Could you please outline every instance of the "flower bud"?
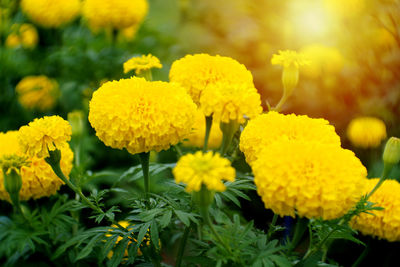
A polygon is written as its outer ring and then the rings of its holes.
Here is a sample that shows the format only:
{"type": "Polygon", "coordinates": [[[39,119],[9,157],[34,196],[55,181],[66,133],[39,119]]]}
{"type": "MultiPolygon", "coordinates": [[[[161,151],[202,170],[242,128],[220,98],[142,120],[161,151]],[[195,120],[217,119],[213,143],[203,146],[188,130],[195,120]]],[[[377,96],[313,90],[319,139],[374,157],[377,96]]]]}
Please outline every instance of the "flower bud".
{"type": "Polygon", "coordinates": [[[6,190],[9,194],[11,198],[12,200],[13,198],[13,196],[18,195],[20,190],[22,187],[22,180],[20,175],[17,171],[16,169],[12,168],[7,171],[4,169],[3,168],[4,182],[4,186],[6,190]]]}
{"type": "Polygon", "coordinates": [[[387,142],[384,151],[383,156],[383,160],[385,164],[395,165],[399,163],[400,159],[400,139],[395,137],[391,137],[387,142]]]}
{"type": "Polygon", "coordinates": [[[0,165],[3,172],[4,180],[4,186],[9,195],[13,205],[19,205],[19,193],[22,187],[22,179],[20,173],[21,166],[25,166],[29,163],[26,160],[26,158],[15,155],[5,155],[0,160],[0,165]]]}

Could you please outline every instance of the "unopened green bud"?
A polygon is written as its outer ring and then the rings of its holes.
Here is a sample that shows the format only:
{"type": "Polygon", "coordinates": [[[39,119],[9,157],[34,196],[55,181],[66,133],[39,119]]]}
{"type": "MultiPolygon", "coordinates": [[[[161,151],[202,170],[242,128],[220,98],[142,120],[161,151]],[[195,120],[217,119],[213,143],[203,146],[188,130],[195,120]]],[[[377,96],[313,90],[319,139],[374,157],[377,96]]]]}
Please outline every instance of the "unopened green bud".
{"type": "Polygon", "coordinates": [[[286,67],[284,67],[282,74],[282,81],[285,92],[284,92],[287,98],[288,97],[293,93],[293,91],[297,85],[299,80],[299,68],[293,65],[293,64],[286,67]]]}
{"type": "Polygon", "coordinates": [[[21,157],[16,155],[6,155],[1,158],[0,161],[1,168],[3,172],[4,180],[4,186],[6,191],[7,191],[14,206],[19,206],[19,193],[22,187],[22,179],[20,174],[20,170],[22,166],[26,166],[28,163],[25,157],[21,157]]]}
{"type": "Polygon", "coordinates": [[[75,136],[81,136],[84,130],[84,115],[82,111],[74,111],[69,113],[68,113],[67,117],[72,129],[72,135],[75,136]]]}
{"type": "Polygon", "coordinates": [[[395,137],[391,137],[387,142],[384,151],[383,156],[383,160],[385,164],[395,165],[399,163],[400,159],[400,139],[395,137]]]}

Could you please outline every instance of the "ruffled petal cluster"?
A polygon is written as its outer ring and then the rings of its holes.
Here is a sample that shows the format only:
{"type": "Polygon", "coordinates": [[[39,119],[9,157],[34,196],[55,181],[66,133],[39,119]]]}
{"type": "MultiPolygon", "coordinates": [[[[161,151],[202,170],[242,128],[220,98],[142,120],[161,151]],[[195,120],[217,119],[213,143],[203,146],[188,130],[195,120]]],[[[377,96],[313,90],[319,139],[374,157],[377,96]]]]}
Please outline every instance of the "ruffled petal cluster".
{"type": "Polygon", "coordinates": [[[347,135],[352,144],[357,147],[365,148],[374,147],[378,147],[381,143],[387,136],[385,123],[381,120],[377,118],[371,117],[360,117],[352,120],[348,126],[347,131],[347,135]]]}
{"type": "Polygon", "coordinates": [[[325,220],[335,219],[344,215],[360,198],[364,192],[363,188],[367,174],[366,170],[354,153],[335,145],[287,140],[273,143],[260,153],[259,157],[252,165],[258,194],[261,196],[266,208],[271,209],[281,216],[296,216],[311,218],[321,218],[325,220]]]}
{"type": "Polygon", "coordinates": [[[42,118],[36,119],[32,122],[31,122],[26,126],[22,126],[19,130],[19,139],[22,151],[28,154],[33,157],[34,156],[41,158],[49,156],[48,150],[52,151],[57,149],[61,149],[69,144],[67,143],[71,138],[72,131],[70,124],[65,120],[59,116],[55,115],[56,116],[46,116],[42,118]]]}
{"type": "Polygon", "coordinates": [[[43,111],[51,109],[56,103],[59,93],[59,88],[58,83],[54,80],[42,75],[38,76],[28,76],[24,78],[18,83],[16,87],[16,91],[18,95],[18,100],[22,106],[28,109],[37,109],[43,111]]]}
{"type": "Polygon", "coordinates": [[[145,71],[149,70],[153,68],[162,68],[162,64],[160,62],[158,58],[150,54],[146,55],[142,55],[141,57],[134,57],[130,59],[123,64],[124,72],[125,73],[127,73],[132,70],[135,70],[136,75],[138,75],[145,71]]]}
{"type": "MultiPolygon", "coordinates": [[[[396,241],[400,241],[400,185],[398,181],[389,179],[384,181],[382,185],[374,192],[368,200],[373,203],[378,207],[384,208],[383,210],[369,211],[374,214],[362,213],[354,218],[349,222],[352,228],[359,231],[365,235],[369,235],[393,242],[396,241]]],[[[379,179],[376,178],[372,179],[365,180],[366,185],[364,191],[365,194],[369,193],[375,186],[378,183],[379,179]]]]}
{"type": "Polygon", "coordinates": [[[229,85],[240,84],[244,84],[243,88],[254,88],[253,79],[252,74],[247,70],[245,66],[233,59],[228,57],[216,56],[211,56],[207,54],[197,54],[193,55],[188,55],[174,62],[171,67],[169,75],[170,81],[181,84],[191,96],[194,102],[198,105],[200,104],[202,93],[211,85],[221,82],[229,85]]]}
{"type": "Polygon", "coordinates": [[[274,65],[280,65],[286,68],[293,67],[298,68],[301,66],[308,65],[309,63],[308,59],[306,58],[304,54],[300,53],[295,52],[297,51],[288,50],[284,50],[284,51],[280,50],[279,52],[278,50],[278,54],[274,54],[271,60],[271,64],[274,65]]]}
{"type": "Polygon", "coordinates": [[[186,184],[186,192],[200,191],[202,185],[206,186],[208,190],[218,191],[220,192],[225,191],[226,187],[222,181],[223,180],[232,182],[235,178],[235,170],[228,159],[221,157],[218,153],[214,154],[211,151],[204,154],[203,152],[199,151],[194,154],[187,154],[181,157],[177,163],[176,167],[173,169],[173,173],[176,183],[182,183],[186,184]]]}
{"type": "Polygon", "coordinates": [[[328,121],[324,119],[314,119],[304,115],[296,115],[294,114],[286,115],[271,111],[256,118],[249,121],[242,133],[240,139],[240,150],[245,154],[247,163],[250,163],[256,160],[261,151],[266,148],[271,144],[275,142],[287,140],[310,142],[315,142],[340,146],[340,138],[336,133],[334,127],[330,125],[328,121]]]}
{"type": "Polygon", "coordinates": [[[90,27],[95,31],[99,29],[108,28],[121,29],[136,25],[141,23],[148,12],[149,7],[147,0],[129,0],[131,1],[123,0],[85,0],[83,3],[83,16],[88,22],[90,27]]]}
{"type": "Polygon", "coordinates": [[[69,0],[65,1],[55,0],[21,0],[21,7],[24,13],[35,23],[43,27],[52,28],[57,28],[68,23],[72,21],[79,15],[81,7],[81,0],[69,0]]]}
{"type": "Polygon", "coordinates": [[[210,85],[204,90],[200,99],[200,106],[206,116],[210,116],[212,115],[215,120],[228,123],[232,120],[243,124],[246,118],[254,118],[262,112],[261,101],[260,96],[254,86],[243,83],[226,83],[220,82],[215,84],[210,85]]]}
{"type": "MultiPolygon", "coordinates": [[[[206,129],[205,124],[205,116],[199,108],[196,113],[195,120],[192,130],[189,136],[184,140],[183,145],[188,146],[196,147],[198,148],[202,148],[204,144],[205,132],[206,129]]],[[[208,144],[208,148],[213,149],[219,148],[221,144],[222,140],[222,132],[220,129],[219,122],[214,119],[212,125],[209,137],[208,144]]]]}
{"type": "Polygon", "coordinates": [[[25,24],[19,25],[20,24],[15,24],[11,27],[12,31],[7,37],[5,44],[7,47],[14,48],[21,46],[24,48],[32,49],[33,48],[37,45],[39,37],[38,38],[38,33],[36,29],[33,25],[29,24],[25,24]]]}
{"type": "Polygon", "coordinates": [[[184,139],[190,132],[193,124],[196,111],[196,106],[183,88],[176,84],[161,82],[149,82],[142,78],[132,77],[133,78],[109,82],[102,85],[94,94],[90,103],[89,120],[97,135],[104,144],[113,148],[121,149],[125,148],[132,154],[147,152],[151,150],[160,151],[178,143],[184,139]]]}
{"type": "MultiPolygon", "coordinates": [[[[0,133],[0,156],[9,155],[15,155],[27,157],[28,166],[23,166],[20,171],[22,182],[22,187],[20,191],[20,199],[24,201],[32,198],[35,199],[55,194],[63,183],[61,179],[56,176],[50,166],[45,162],[44,158],[40,158],[33,156],[31,156],[23,152],[20,146],[18,138],[19,133],[16,131],[10,131],[6,133],[0,133]]],[[[60,165],[63,172],[66,176],[68,176],[72,168],[73,153],[68,145],[61,147],[61,160],[60,165]]],[[[10,201],[9,195],[8,194],[4,187],[4,178],[1,168],[0,170],[0,199],[10,201]]]]}

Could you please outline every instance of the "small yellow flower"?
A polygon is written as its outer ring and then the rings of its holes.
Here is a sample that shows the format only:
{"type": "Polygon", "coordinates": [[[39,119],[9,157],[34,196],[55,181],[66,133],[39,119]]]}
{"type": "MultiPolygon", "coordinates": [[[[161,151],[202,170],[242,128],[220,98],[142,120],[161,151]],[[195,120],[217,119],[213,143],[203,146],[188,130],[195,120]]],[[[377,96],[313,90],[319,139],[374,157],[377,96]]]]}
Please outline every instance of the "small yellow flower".
{"type": "Polygon", "coordinates": [[[346,150],[336,145],[330,145],[300,141],[285,140],[271,144],[260,153],[259,157],[252,165],[257,192],[261,196],[266,208],[271,209],[281,216],[296,216],[311,218],[321,218],[325,220],[329,220],[341,217],[349,211],[364,193],[363,188],[367,173],[365,168],[351,150],[346,150]]]}
{"type": "Polygon", "coordinates": [[[347,135],[349,139],[354,146],[363,148],[367,148],[372,147],[370,148],[378,147],[381,143],[387,136],[386,131],[386,127],[383,121],[377,118],[373,117],[359,117],[352,120],[348,126],[347,131],[347,135]]]}
{"type": "Polygon", "coordinates": [[[41,158],[49,156],[48,150],[53,151],[57,149],[60,149],[68,145],[67,141],[71,139],[72,130],[70,124],[66,120],[56,115],[54,116],[46,116],[40,119],[36,119],[32,122],[31,122],[26,126],[22,126],[19,130],[19,139],[22,151],[28,154],[33,157],[34,156],[41,158]]]}
{"type": "Polygon", "coordinates": [[[204,154],[203,152],[199,151],[194,154],[187,154],[181,157],[177,163],[176,167],[173,170],[173,174],[175,178],[175,182],[178,183],[182,182],[186,184],[186,192],[200,191],[202,185],[206,186],[208,190],[218,191],[220,192],[225,191],[226,187],[222,181],[223,180],[234,182],[235,176],[235,170],[228,159],[221,157],[218,153],[214,154],[211,151],[204,154]]]}
{"type": "Polygon", "coordinates": [[[43,27],[50,28],[57,28],[66,24],[72,21],[79,15],[81,6],[81,0],[70,0],[66,1],[52,0],[22,0],[21,5],[22,11],[34,22],[39,25],[43,27]]]}
{"type": "Polygon", "coordinates": [[[130,59],[123,64],[124,72],[125,73],[127,73],[131,71],[131,70],[135,70],[136,75],[138,75],[145,71],[149,70],[153,68],[162,68],[162,64],[160,62],[158,58],[150,54],[146,55],[142,55],[141,57],[134,57],[130,59]]]}
{"type": "Polygon", "coordinates": [[[222,82],[231,86],[237,84],[244,84],[244,88],[254,88],[253,79],[252,74],[247,70],[245,66],[233,59],[228,57],[217,56],[213,56],[206,54],[196,54],[194,55],[188,55],[174,62],[171,67],[169,75],[170,81],[178,83],[184,87],[197,105],[200,105],[200,99],[204,90],[205,90],[211,85],[222,82]]]}
{"type": "MultiPolygon", "coordinates": [[[[26,165],[21,166],[20,171],[22,182],[22,187],[19,193],[20,200],[36,199],[55,194],[63,183],[54,173],[49,165],[45,162],[44,158],[32,157],[22,151],[18,138],[19,133],[16,131],[10,131],[6,133],[0,133],[0,157],[9,156],[14,156],[26,159],[26,165]]],[[[68,176],[72,168],[73,153],[68,145],[61,148],[61,161],[60,163],[63,173],[68,176]]],[[[0,168],[0,199],[10,201],[9,196],[4,186],[4,179],[2,170],[0,168]]]]}
{"type": "Polygon", "coordinates": [[[274,54],[271,60],[271,64],[274,65],[280,65],[286,68],[294,66],[294,67],[298,68],[302,66],[307,65],[310,63],[303,53],[297,53],[296,51],[288,50],[283,50],[285,51],[280,50],[278,53],[280,54],[274,54]]]}
{"type": "MultiPolygon", "coordinates": [[[[368,200],[373,203],[378,207],[384,208],[383,210],[369,211],[373,214],[362,213],[351,220],[350,225],[353,229],[360,231],[363,235],[369,235],[387,240],[392,242],[396,241],[400,241],[400,185],[398,181],[389,179],[384,181],[382,185],[374,192],[368,200]]],[[[378,177],[373,179],[369,179],[365,181],[366,186],[364,190],[365,194],[369,193],[379,181],[378,177]]]]}
{"type": "MultiPolygon", "coordinates": [[[[205,115],[201,110],[197,110],[193,127],[191,133],[183,143],[184,146],[191,146],[199,148],[202,148],[204,144],[205,132],[206,129],[205,124],[205,115]]],[[[219,148],[221,144],[222,138],[222,133],[220,129],[219,123],[220,122],[214,119],[212,125],[210,134],[208,142],[208,148],[213,149],[219,148]]]]}
{"type": "Polygon", "coordinates": [[[147,14],[149,8],[147,0],[132,0],[128,1],[124,0],[86,0],[83,2],[82,13],[83,17],[86,19],[91,29],[95,30],[107,28],[121,29],[137,25],[139,25],[147,14]]]}
{"type": "Polygon", "coordinates": [[[310,142],[329,144],[333,145],[340,146],[340,137],[336,134],[335,129],[327,120],[310,118],[305,115],[294,115],[296,114],[285,115],[273,111],[263,114],[254,119],[249,121],[242,133],[240,139],[240,150],[246,155],[246,161],[250,164],[258,158],[261,151],[273,143],[285,140],[290,140],[310,142]]]}
{"type": "Polygon", "coordinates": [[[208,85],[206,89],[204,89],[200,100],[200,106],[206,116],[213,116],[213,119],[226,123],[233,121],[243,124],[246,118],[254,118],[262,112],[261,100],[256,88],[252,85],[243,83],[232,83],[234,84],[220,82],[218,83],[208,85]]]}
{"type": "Polygon", "coordinates": [[[122,79],[118,81],[108,82],[102,85],[98,90],[94,92],[93,97],[90,103],[89,120],[97,135],[104,144],[111,147],[121,149],[126,148],[130,153],[134,154],[154,150],[158,152],[178,143],[184,139],[190,133],[194,120],[196,110],[196,106],[183,88],[176,84],[161,82],[151,82],[141,78],[133,77],[129,79],[122,79]]]}
{"type": "Polygon", "coordinates": [[[47,77],[43,75],[39,76],[28,76],[24,78],[18,83],[16,87],[16,91],[18,95],[18,99],[22,106],[28,109],[37,109],[43,111],[49,110],[56,104],[56,100],[59,94],[59,90],[58,83],[54,80],[47,77]]]}

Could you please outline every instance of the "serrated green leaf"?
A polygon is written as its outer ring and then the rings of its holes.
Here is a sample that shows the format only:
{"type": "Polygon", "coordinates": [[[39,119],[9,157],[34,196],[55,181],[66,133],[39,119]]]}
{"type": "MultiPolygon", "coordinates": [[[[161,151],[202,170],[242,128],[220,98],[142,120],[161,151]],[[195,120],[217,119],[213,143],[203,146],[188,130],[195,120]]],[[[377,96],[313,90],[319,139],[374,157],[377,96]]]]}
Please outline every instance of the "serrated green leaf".
{"type": "Polygon", "coordinates": [[[164,228],[168,226],[171,220],[172,216],[172,212],[171,210],[167,210],[161,218],[160,220],[160,224],[161,228],[164,228]]]}
{"type": "Polygon", "coordinates": [[[151,222],[150,229],[150,233],[151,241],[154,246],[157,249],[155,250],[159,250],[159,233],[157,224],[156,220],[153,219],[151,222]]]}

